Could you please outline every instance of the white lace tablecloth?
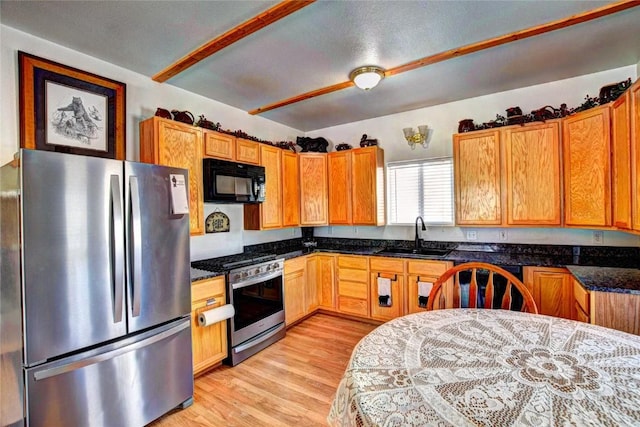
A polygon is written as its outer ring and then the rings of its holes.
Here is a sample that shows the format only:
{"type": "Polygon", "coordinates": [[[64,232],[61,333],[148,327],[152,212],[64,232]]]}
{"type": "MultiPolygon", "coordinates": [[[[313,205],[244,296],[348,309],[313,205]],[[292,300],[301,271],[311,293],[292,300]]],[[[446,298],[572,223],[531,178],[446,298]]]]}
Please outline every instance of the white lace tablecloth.
{"type": "Polygon", "coordinates": [[[398,318],[380,326],[362,339],[355,349],[337,392],[328,417],[329,424],[336,426],[415,426],[420,425],[457,426],[530,426],[567,425],[579,426],[608,425],[615,426],[640,425],[640,337],[588,324],[546,316],[500,310],[453,309],[419,313],[398,318]]]}

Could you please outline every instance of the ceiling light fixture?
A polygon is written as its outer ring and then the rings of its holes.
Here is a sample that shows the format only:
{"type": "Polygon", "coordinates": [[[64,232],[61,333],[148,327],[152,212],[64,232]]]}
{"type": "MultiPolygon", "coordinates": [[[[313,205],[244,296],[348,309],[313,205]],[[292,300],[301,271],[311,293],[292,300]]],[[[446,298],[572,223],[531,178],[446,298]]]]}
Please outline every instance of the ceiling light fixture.
{"type": "Polygon", "coordinates": [[[351,71],[349,77],[354,83],[358,87],[364,90],[368,90],[374,87],[383,79],[385,75],[385,71],[381,67],[375,66],[362,66],[351,71]]]}
{"type": "Polygon", "coordinates": [[[428,148],[429,143],[427,139],[428,133],[428,125],[422,125],[418,127],[418,133],[415,133],[414,129],[410,127],[403,129],[404,136],[412,150],[414,150],[416,144],[421,144],[425,149],[428,148]]]}

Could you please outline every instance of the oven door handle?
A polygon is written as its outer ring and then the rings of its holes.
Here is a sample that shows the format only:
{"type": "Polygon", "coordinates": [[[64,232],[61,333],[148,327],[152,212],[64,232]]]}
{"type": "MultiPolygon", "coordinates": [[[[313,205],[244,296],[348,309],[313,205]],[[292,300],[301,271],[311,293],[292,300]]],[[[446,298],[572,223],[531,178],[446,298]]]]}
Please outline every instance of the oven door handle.
{"type": "Polygon", "coordinates": [[[282,277],[283,273],[282,271],[277,271],[264,276],[253,278],[236,283],[233,284],[232,287],[233,290],[239,289],[256,284],[257,283],[261,283],[275,278],[282,277]]]}

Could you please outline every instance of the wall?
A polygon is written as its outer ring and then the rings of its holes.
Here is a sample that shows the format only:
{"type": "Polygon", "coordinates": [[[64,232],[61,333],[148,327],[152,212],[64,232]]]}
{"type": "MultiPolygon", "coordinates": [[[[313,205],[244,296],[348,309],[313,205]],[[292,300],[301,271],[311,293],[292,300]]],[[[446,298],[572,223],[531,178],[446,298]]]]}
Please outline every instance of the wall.
{"type": "MultiPolygon", "coordinates": [[[[251,135],[268,140],[293,140],[303,132],[257,116],[252,116],[243,111],[169,85],[154,82],[148,77],[60,46],[1,24],[0,29],[0,115],[3,119],[0,129],[0,165],[7,163],[19,148],[18,79],[17,50],[19,50],[122,82],[127,85],[126,108],[126,158],[133,161],[139,158],[139,135],[138,122],[154,115],[157,107],[191,111],[196,118],[202,113],[210,120],[221,123],[224,128],[241,129],[251,135]]],[[[229,215],[232,229],[230,233],[219,233],[191,238],[191,260],[241,252],[243,245],[266,242],[300,236],[300,230],[281,230],[270,232],[243,232],[243,209],[241,205],[221,205],[205,204],[205,217],[217,207],[229,215]]]]}
{"type": "MultiPolygon", "coordinates": [[[[586,95],[596,96],[603,85],[625,80],[630,77],[635,80],[639,72],[640,64],[593,74],[450,103],[307,132],[307,136],[314,137],[323,136],[335,145],[344,142],[357,147],[361,136],[366,133],[369,137],[378,139],[379,144],[385,151],[385,162],[452,156],[452,134],[457,133],[458,121],[471,117],[476,124],[494,120],[497,113],[506,117],[506,108],[519,105],[525,113],[546,105],[558,107],[565,102],[570,109],[582,104],[586,95]],[[430,141],[428,149],[418,148],[411,150],[404,140],[402,128],[419,126],[425,124],[430,128],[430,141]]],[[[466,241],[466,230],[476,231],[478,241],[516,243],[594,245],[592,230],[524,228],[514,229],[484,228],[470,229],[454,227],[430,227],[423,235],[426,240],[441,241],[466,241]],[[501,230],[507,230],[506,240],[500,240],[501,230]]],[[[314,235],[326,237],[401,239],[413,240],[415,232],[413,226],[361,227],[336,227],[316,227],[314,235]]],[[[625,233],[605,231],[603,244],[613,246],[640,246],[640,237],[625,233]]]]}

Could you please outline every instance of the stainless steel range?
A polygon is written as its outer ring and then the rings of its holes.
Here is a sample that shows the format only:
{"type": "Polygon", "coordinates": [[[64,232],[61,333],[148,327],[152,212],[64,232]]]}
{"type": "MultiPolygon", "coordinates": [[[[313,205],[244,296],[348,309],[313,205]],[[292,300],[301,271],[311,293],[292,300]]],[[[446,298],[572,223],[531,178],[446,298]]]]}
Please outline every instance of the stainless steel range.
{"type": "Polygon", "coordinates": [[[277,341],[285,336],[283,278],[284,259],[275,259],[275,255],[256,253],[251,254],[240,254],[192,263],[193,267],[211,271],[227,271],[227,301],[235,307],[235,316],[228,321],[228,338],[229,347],[228,356],[224,363],[234,366],[249,357],[277,341]]]}

